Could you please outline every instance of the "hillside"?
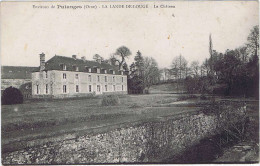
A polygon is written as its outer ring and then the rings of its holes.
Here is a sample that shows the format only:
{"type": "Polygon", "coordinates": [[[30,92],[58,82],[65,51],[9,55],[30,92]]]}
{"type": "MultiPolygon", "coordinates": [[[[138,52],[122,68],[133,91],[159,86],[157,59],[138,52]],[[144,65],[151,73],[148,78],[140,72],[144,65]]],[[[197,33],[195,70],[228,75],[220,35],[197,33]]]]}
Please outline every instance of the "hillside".
{"type": "Polygon", "coordinates": [[[166,94],[169,93],[167,94],[176,93],[185,93],[186,91],[183,85],[179,85],[176,83],[165,83],[163,84],[154,85],[150,88],[149,92],[153,94],[166,93],[166,94]]]}

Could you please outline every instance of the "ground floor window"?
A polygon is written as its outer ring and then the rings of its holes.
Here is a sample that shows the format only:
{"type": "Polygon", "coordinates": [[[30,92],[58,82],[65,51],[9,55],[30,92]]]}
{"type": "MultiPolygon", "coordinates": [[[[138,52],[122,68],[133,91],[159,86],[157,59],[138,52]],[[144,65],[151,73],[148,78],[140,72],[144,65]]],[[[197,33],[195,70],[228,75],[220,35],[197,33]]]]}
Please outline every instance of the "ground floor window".
{"type": "Polygon", "coordinates": [[[39,85],[36,85],[36,93],[39,94],[39,85]]]}
{"type": "Polygon", "coordinates": [[[79,92],[79,85],[76,85],[76,92],[79,92]]]}
{"type": "Polygon", "coordinates": [[[46,84],[46,94],[48,94],[48,84],[46,84]]]}
{"type": "Polygon", "coordinates": [[[63,84],[63,93],[66,93],[67,92],[66,88],[67,89],[65,84],[64,86],[63,84]]]}
{"type": "Polygon", "coordinates": [[[107,85],[105,85],[105,91],[107,91],[107,85]]]}
{"type": "Polygon", "coordinates": [[[124,90],[124,86],[122,84],[122,92],[124,90]]]}
{"type": "Polygon", "coordinates": [[[97,92],[100,92],[100,85],[97,85],[97,92]]]}
{"type": "Polygon", "coordinates": [[[91,85],[89,85],[89,92],[93,91],[91,89],[91,85]]]}
{"type": "Polygon", "coordinates": [[[113,87],[114,91],[116,91],[116,86],[114,84],[113,87]]]}

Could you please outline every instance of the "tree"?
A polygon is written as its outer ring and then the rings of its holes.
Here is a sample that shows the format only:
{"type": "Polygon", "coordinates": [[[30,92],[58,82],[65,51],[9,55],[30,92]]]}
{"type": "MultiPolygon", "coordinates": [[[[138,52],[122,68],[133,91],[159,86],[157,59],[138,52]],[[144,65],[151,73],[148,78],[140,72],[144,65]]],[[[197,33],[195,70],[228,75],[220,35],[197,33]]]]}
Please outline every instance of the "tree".
{"type": "Polygon", "coordinates": [[[126,46],[122,46],[118,48],[115,53],[113,57],[112,58],[113,60],[118,62],[119,64],[119,69],[121,69],[121,68],[124,63],[126,58],[127,58],[132,54],[130,50],[126,46]]]}
{"type": "Polygon", "coordinates": [[[211,75],[213,71],[213,62],[214,64],[213,59],[213,46],[211,37],[211,33],[209,36],[209,48],[210,60],[209,61],[210,71],[211,75]]]}
{"type": "Polygon", "coordinates": [[[7,87],[9,88],[6,88],[3,92],[1,99],[2,101],[2,105],[20,104],[24,103],[23,102],[23,96],[21,92],[21,91],[16,88],[12,87],[7,87]]]}
{"type": "Polygon", "coordinates": [[[130,78],[128,83],[129,89],[130,89],[132,93],[143,93],[144,87],[145,89],[144,84],[143,72],[144,70],[144,59],[140,51],[139,50],[136,54],[135,58],[134,56],[134,61],[130,66],[130,78]]]}
{"type": "Polygon", "coordinates": [[[138,50],[138,51],[135,57],[134,56],[135,64],[135,68],[138,75],[142,76],[143,75],[144,67],[144,59],[141,52],[138,50]]]}
{"type": "Polygon", "coordinates": [[[175,57],[172,62],[171,67],[172,72],[178,80],[179,79],[183,79],[186,75],[187,77],[187,65],[188,63],[186,59],[181,55],[180,55],[176,57],[175,57]]]}
{"type": "Polygon", "coordinates": [[[95,54],[93,57],[94,60],[99,61],[97,60],[104,61],[104,58],[98,54],[95,54]]]}
{"type": "Polygon", "coordinates": [[[198,61],[195,61],[191,62],[190,68],[193,76],[196,77],[200,76],[199,75],[199,70],[200,66],[199,68],[199,62],[198,61]]]}
{"type": "Polygon", "coordinates": [[[144,71],[143,75],[144,83],[144,87],[146,88],[147,92],[149,92],[149,88],[152,87],[150,86],[158,82],[160,77],[160,71],[159,71],[157,62],[151,57],[145,57],[144,60],[144,71]]]}
{"type": "Polygon", "coordinates": [[[258,55],[259,51],[259,26],[257,25],[252,28],[254,29],[251,29],[250,33],[247,39],[248,43],[247,42],[247,47],[249,51],[252,54],[250,55],[260,56],[258,55]]]}

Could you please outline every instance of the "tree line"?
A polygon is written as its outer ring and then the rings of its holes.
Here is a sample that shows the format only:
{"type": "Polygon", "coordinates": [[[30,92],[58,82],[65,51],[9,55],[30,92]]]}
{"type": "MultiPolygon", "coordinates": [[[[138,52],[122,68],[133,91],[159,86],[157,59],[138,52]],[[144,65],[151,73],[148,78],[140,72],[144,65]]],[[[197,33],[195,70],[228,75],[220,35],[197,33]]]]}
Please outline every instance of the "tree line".
{"type": "Polygon", "coordinates": [[[160,71],[158,67],[158,64],[154,58],[146,56],[143,56],[141,52],[139,51],[137,52],[133,62],[132,63],[129,68],[127,62],[126,64],[126,60],[132,53],[129,48],[125,46],[122,46],[117,49],[115,53],[111,54],[109,58],[105,59],[96,53],[93,57],[93,59],[97,60],[101,60],[103,62],[108,63],[114,66],[117,66],[119,70],[123,70],[127,74],[128,90],[129,93],[139,94],[142,93],[147,93],[149,92],[149,88],[154,84],[159,82],[160,78],[160,71]]]}
{"type": "Polygon", "coordinates": [[[184,84],[188,93],[207,93],[211,94],[234,95],[253,96],[258,97],[259,83],[259,26],[254,26],[251,30],[249,36],[248,34],[247,43],[233,50],[228,49],[223,53],[213,50],[213,45],[211,35],[209,37],[209,53],[210,57],[205,59],[201,65],[200,65],[198,61],[192,61],[189,65],[187,60],[181,55],[174,58],[171,65],[171,68],[165,70],[168,74],[169,78],[176,80],[180,84],[184,84]]]}
{"type": "Polygon", "coordinates": [[[204,60],[202,64],[197,61],[193,61],[190,63],[186,60],[184,56],[180,55],[173,58],[170,68],[159,69],[158,64],[154,58],[142,55],[142,54],[139,50],[134,57],[134,61],[129,67],[125,60],[133,53],[125,46],[121,46],[107,59],[102,58],[99,54],[95,54],[93,58],[97,60],[98,58],[102,61],[118,67],[120,70],[124,70],[128,77],[128,87],[129,93],[147,93],[152,85],[162,81],[161,78],[165,78],[165,81],[169,80],[173,80],[178,83],[177,86],[181,84],[185,86],[188,93],[202,93],[228,95],[234,95],[253,96],[258,97],[259,81],[259,28],[258,25],[252,28],[245,44],[233,50],[228,49],[223,53],[213,50],[213,44],[211,34],[209,37],[209,57],[204,60]]]}

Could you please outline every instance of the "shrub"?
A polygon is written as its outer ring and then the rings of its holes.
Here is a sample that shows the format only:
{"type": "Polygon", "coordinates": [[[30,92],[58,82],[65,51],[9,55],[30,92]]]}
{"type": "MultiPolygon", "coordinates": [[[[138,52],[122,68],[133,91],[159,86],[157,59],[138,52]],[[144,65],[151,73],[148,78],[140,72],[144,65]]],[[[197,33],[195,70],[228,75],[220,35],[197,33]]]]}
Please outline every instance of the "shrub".
{"type": "Polygon", "coordinates": [[[119,99],[117,95],[105,95],[107,96],[103,96],[101,105],[104,106],[114,106],[119,105],[119,99]]]}
{"type": "Polygon", "coordinates": [[[2,100],[2,105],[20,104],[24,103],[23,102],[23,96],[21,92],[21,91],[16,88],[12,87],[8,87],[10,88],[6,88],[3,92],[1,100],[2,100]]]}

